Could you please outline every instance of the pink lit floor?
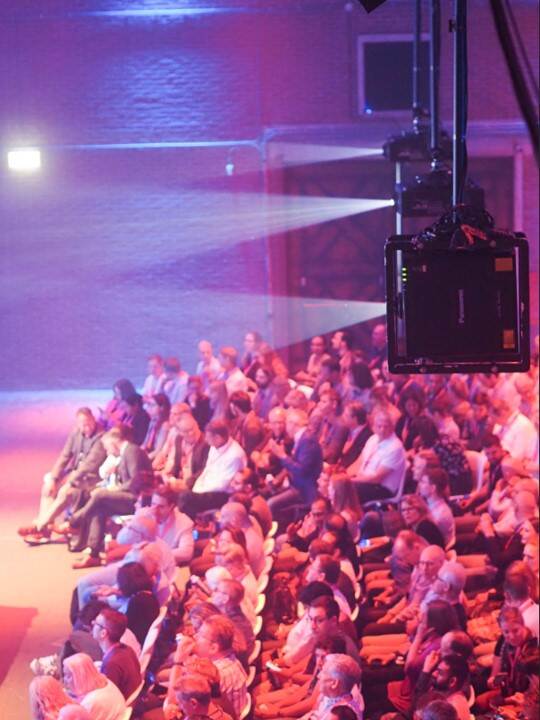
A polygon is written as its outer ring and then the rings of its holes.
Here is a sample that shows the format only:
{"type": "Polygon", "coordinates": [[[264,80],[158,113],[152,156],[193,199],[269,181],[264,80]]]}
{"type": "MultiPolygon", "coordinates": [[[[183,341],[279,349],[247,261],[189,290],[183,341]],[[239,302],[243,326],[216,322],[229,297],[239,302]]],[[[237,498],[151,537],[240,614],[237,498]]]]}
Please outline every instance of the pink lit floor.
{"type": "Polygon", "coordinates": [[[86,404],[95,409],[103,404],[107,392],[78,392],[56,393],[0,393],[0,717],[4,720],[26,720],[30,718],[27,687],[32,677],[28,664],[34,657],[53,653],[60,647],[69,629],[68,609],[71,592],[81,572],[71,569],[72,556],[63,545],[51,545],[33,548],[27,546],[17,534],[17,528],[30,522],[35,514],[42,475],[50,468],[72,425],[76,408],[86,404]]]}

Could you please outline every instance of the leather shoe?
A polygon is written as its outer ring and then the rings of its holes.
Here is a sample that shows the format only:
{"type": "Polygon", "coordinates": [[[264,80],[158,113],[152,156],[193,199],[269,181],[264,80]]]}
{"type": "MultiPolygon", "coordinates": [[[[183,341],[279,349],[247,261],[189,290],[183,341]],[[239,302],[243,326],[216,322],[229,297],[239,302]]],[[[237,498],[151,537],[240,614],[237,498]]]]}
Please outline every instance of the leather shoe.
{"type": "Polygon", "coordinates": [[[31,546],[36,546],[40,545],[49,544],[51,541],[50,533],[44,532],[34,532],[36,533],[25,535],[23,538],[24,542],[31,546]]]}
{"type": "Polygon", "coordinates": [[[97,567],[101,566],[102,563],[100,557],[93,557],[92,554],[84,557],[80,558],[72,564],[72,569],[81,569],[97,567]]]}
{"type": "Polygon", "coordinates": [[[19,527],[17,531],[18,535],[24,537],[28,535],[32,535],[37,533],[38,531],[37,527],[34,525],[30,525],[32,526],[27,526],[19,527]]]}
{"type": "Polygon", "coordinates": [[[77,538],[72,538],[68,543],[68,551],[75,553],[79,553],[83,551],[86,547],[85,542],[77,538]]]}

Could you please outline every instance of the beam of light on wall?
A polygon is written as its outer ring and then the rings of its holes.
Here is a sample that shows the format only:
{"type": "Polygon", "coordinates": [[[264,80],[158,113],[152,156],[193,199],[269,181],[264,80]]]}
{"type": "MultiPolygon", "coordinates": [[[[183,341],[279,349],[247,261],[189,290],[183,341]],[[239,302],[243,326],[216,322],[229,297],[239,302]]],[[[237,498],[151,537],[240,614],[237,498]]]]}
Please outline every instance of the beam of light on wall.
{"type": "MultiPolygon", "coordinates": [[[[41,269],[46,262],[49,274],[55,268],[78,267],[82,255],[105,275],[121,266],[128,273],[136,273],[147,269],[149,256],[158,260],[159,267],[167,268],[172,263],[264,238],[271,233],[283,232],[391,205],[393,200],[364,200],[341,198],[298,197],[245,193],[207,191],[160,186],[152,187],[132,183],[105,188],[81,181],[67,191],[64,187],[46,184],[36,193],[29,194],[26,206],[23,194],[18,197],[19,218],[11,232],[12,240],[26,246],[35,234],[24,218],[43,216],[42,232],[47,227],[47,242],[32,248],[25,262],[6,275],[0,289],[0,297],[15,297],[24,286],[26,294],[37,295],[48,286],[48,279],[42,276],[41,269]],[[99,212],[82,226],[73,211],[66,212],[66,202],[72,208],[99,207],[99,212]],[[79,242],[72,242],[75,233],[79,242]]],[[[65,272],[60,272],[54,286],[60,288],[70,281],[65,272]]]]}
{"type": "Polygon", "coordinates": [[[271,307],[273,314],[277,317],[290,319],[288,323],[275,327],[273,342],[276,347],[285,347],[291,344],[304,341],[316,335],[331,333],[338,329],[380,318],[386,315],[386,304],[382,302],[351,300],[258,295],[208,291],[197,291],[201,296],[200,301],[207,303],[211,302],[215,307],[226,307],[241,314],[243,308],[249,307],[251,311],[255,310],[261,316],[260,327],[264,327],[267,322],[265,315],[271,307]]]}
{"type": "Polygon", "coordinates": [[[37,172],[41,167],[41,154],[40,149],[28,147],[23,147],[21,148],[14,148],[7,152],[7,161],[9,169],[15,172],[26,173],[30,173],[37,172]]]}
{"type": "Polygon", "coordinates": [[[375,148],[335,145],[277,142],[271,142],[269,146],[269,153],[272,157],[280,156],[285,164],[290,165],[299,165],[344,160],[357,158],[376,157],[381,157],[383,153],[380,147],[375,148]]]}
{"type": "Polygon", "coordinates": [[[190,8],[186,7],[182,8],[155,7],[153,8],[133,8],[113,10],[79,11],[74,11],[71,15],[78,15],[94,17],[129,18],[189,17],[203,15],[210,15],[227,13],[238,13],[242,12],[243,8],[231,8],[209,7],[190,8]]]}

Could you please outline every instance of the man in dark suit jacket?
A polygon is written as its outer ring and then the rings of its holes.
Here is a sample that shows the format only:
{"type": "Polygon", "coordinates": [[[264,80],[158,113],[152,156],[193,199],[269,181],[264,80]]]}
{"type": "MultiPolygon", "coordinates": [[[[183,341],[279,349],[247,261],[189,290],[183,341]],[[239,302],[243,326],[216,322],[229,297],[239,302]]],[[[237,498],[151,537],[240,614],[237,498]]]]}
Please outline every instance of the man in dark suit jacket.
{"type": "Polygon", "coordinates": [[[270,451],[280,460],[283,467],[288,470],[290,478],[290,487],[272,498],[268,502],[273,514],[293,504],[298,503],[308,505],[314,500],[317,491],[316,482],[322,470],[323,462],[322,451],[318,442],[307,430],[308,416],[303,410],[290,409],[287,414],[286,428],[288,434],[294,441],[292,456],[288,455],[283,447],[274,441],[269,442],[270,451]]]}
{"type": "Polygon", "coordinates": [[[345,406],[342,417],[344,425],[348,428],[348,433],[339,461],[342,466],[347,468],[358,458],[364,447],[368,438],[372,435],[372,431],[367,422],[367,414],[365,409],[360,402],[354,401],[345,406]]]}
{"type": "Polygon", "coordinates": [[[102,549],[105,530],[105,524],[108,517],[118,514],[133,514],[137,498],[144,485],[152,483],[153,473],[151,462],[146,453],[137,445],[127,440],[129,428],[115,427],[103,435],[103,444],[108,455],[119,458],[118,465],[112,471],[106,481],[107,486],[94,489],[88,502],[78,511],[71,516],[70,523],[72,528],[80,529],[79,539],[73,543],[70,549],[75,552],[81,551],[86,547],[90,548],[91,554],[73,564],[74,569],[101,565],[99,554],[102,549]]]}

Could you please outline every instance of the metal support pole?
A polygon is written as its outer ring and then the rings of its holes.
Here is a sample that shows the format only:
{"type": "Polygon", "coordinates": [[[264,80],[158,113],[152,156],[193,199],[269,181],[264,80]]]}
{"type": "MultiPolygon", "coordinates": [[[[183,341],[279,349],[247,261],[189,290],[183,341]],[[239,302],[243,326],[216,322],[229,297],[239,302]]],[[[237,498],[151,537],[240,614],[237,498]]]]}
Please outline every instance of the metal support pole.
{"type": "Polygon", "coordinates": [[[467,29],[466,0],[455,0],[455,13],[453,25],[454,39],[454,56],[453,60],[454,80],[453,92],[454,96],[453,119],[454,129],[453,144],[452,206],[463,203],[464,190],[466,179],[466,146],[465,142],[466,132],[467,102],[467,29]]]}
{"type": "Polygon", "coordinates": [[[416,0],[415,9],[415,20],[413,40],[412,86],[412,99],[413,125],[416,132],[419,128],[419,124],[422,116],[422,107],[420,101],[419,81],[420,65],[421,26],[422,15],[421,10],[421,0],[416,0]]]}
{"type": "MultiPolygon", "coordinates": [[[[398,209],[397,204],[395,213],[396,217],[396,235],[402,235],[403,219],[402,213],[398,209]]],[[[402,175],[402,167],[401,162],[395,162],[395,182],[396,186],[401,183],[402,175]]]]}
{"type": "Polygon", "coordinates": [[[431,0],[430,29],[430,76],[429,80],[430,84],[430,149],[432,158],[432,162],[436,165],[440,154],[439,131],[440,122],[439,117],[439,88],[440,66],[441,26],[441,21],[440,0],[431,0]]]}

